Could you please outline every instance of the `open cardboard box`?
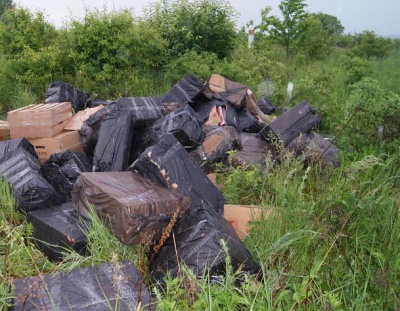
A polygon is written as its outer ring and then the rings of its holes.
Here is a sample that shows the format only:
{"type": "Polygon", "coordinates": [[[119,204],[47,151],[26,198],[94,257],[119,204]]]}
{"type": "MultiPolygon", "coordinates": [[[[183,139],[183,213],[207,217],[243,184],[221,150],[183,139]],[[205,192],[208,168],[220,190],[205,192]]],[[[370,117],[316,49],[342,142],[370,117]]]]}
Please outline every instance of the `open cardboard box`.
{"type": "Polygon", "coordinates": [[[80,136],[78,131],[65,131],[53,137],[41,138],[28,139],[33,146],[41,162],[46,161],[51,155],[65,150],[69,150],[83,153],[83,148],[80,140],[80,136]]]}

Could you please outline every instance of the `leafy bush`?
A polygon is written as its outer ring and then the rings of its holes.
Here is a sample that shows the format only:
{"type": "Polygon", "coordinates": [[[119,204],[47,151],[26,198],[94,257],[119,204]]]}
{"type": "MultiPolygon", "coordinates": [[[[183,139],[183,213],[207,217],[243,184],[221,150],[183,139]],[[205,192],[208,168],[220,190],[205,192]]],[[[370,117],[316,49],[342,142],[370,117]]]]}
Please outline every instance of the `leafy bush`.
{"type": "Polygon", "coordinates": [[[380,88],[377,81],[371,78],[364,78],[353,86],[348,100],[346,104],[346,120],[351,119],[344,128],[343,140],[345,139],[360,152],[365,146],[383,143],[391,143],[398,139],[400,132],[400,121],[399,117],[400,111],[400,96],[391,92],[386,92],[380,88]],[[378,131],[380,126],[383,128],[381,136],[378,131]]]}

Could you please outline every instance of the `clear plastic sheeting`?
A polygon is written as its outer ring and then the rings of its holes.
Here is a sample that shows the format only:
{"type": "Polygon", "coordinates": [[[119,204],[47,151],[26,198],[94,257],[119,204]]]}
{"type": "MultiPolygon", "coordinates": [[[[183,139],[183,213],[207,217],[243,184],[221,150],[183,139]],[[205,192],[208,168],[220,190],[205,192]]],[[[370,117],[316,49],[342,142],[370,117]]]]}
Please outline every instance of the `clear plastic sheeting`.
{"type": "Polygon", "coordinates": [[[217,211],[217,213],[222,215],[223,211],[224,199],[217,187],[212,183],[200,167],[196,163],[192,161],[188,153],[171,133],[155,145],[146,149],[134,163],[130,167],[130,169],[138,171],[143,175],[159,182],[164,185],[177,190],[183,194],[189,196],[192,207],[203,203],[209,208],[217,211]]]}
{"type": "Polygon", "coordinates": [[[189,208],[190,202],[188,198],[174,190],[163,186],[134,172],[95,172],[91,173],[82,173],[75,184],[73,192],[73,202],[81,215],[87,217],[90,204],[110,230],[122,243],[130,245],[135,244],[142,243],[147,245],[159,239],[165,226],[169,224],[171,218],[174,214],[178,217],[183,217],[189,208]]]}
{"type": "Polygon", "coordinates": [[[99,311],[114,310],[118,311],[131,310],[155,310],[155,306],[151,302],[151,298],[150,293],[133,264],[128,261],[109,263],[78,269],[74,269],[68,272],[48,274],[13,280],[13,285],[15,289],[14,294],[13,305],[9,310],[14,311],[39,310],[78,311],[96,310],[99,311]]]}
{"type": "Polygon", "coordinates": [[[201,277],[207,272],[211,277],[225,274],[226,269],[225,260],[228,255],[234,271],[240,270],[251,274],[259,274],[260,268],[244,245],[240,240],[235,231],[228,221],[214,211],[200,207],[192,209],[187,217],[178,223],[174,231],[174,238],[170,238],[166,240],[160,252],[156,254],[150,264],[150,277],[154,283],[163,283],[163,279],[169,271],[174,278],[180,275],[180,267],[183,264],[190,268],[196,276],[201,277]]]}
{"type": "Polygon", "coordinates": [[[91,106],[90,95],[87,93],[81,91],[65,82],[61,81],[57,81],[50,84],[47,90],[45,102],[46,104],[53,103],[71,102],[71,106],[75,112],[86,109],[86,108],[91,106]]]}
{"type": "Polygon", "coordinates": [[[31,154],[22,147],[18,147],[4,156],[0,161],[0,174],[2,178],[6,178],[12,190],[17,202],[18,207],[25,212],[41,208],[46,208],[61,204],[63,202],[62,199],[55,190],[39,172],[40,166],[38,160],[34,158],[31,154]]]}

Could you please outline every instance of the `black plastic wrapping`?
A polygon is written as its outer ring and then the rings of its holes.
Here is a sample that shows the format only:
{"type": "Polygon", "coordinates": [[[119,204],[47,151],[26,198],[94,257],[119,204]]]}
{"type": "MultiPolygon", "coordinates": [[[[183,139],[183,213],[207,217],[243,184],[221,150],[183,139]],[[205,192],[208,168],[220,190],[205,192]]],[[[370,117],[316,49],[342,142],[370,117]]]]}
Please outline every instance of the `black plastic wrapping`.
{"type": "Polygon", "coordinates": [[[34,149],[34,148],[26,138],[15,138],[17,139],[13,139],[4,141],[0,141],[0,159],[5,155],[19,147],[21,147],[31,154],[35,159],[38,159],[38,157],[34,149]]]}
{"type": "Polygon", "coordinates": [[[248,111],[246,109],[242,109],[237,113],[239,120],[239,129],[244,132],[251,133],[259,133],[264,127],[264,125],[254,116],[248,111]]]}
{"type": "Polygon", "coordinates": [[[224,107],[226,120],[226,125],[235,127],[239,131],[241,130],[240,121],[235,108],[229,104],[227,100],[222,98],[217,95],[213,95],[210,100],[205,101],[201,100],[191,105],[202,121],[205,122],[208,120],[210,114],[213,107],[224,107]]]}
{"type": "Polygon", "coordinates": [[[129,165],[129,159],[134,127],[131,112],[117,109],[119,107],[115,105],[114,109],[105,114],[100,128],[98,140],[94,150],[93,165],[96,171],[124,171],[129,165]]]}
{"type": "Polygon", "coordinates": [[[268,167],[268,166],[272,167],[276,162],[276,157],[274,148],[269,144],[263,140],[259,139],[256,134],[242,133],[240,136],[241,149],[239,149],[232,153],[229,158],[229,164],[233,166],[253,165],[257,165],[262,168],[268,167]]]}
{"type": "MultiPolygon", "coordinates": [[[[164,108],[159,105],[159,98],[155,97],[125,97],[105,106],[105,107],[92,115],[86,120],[79,132],[81,136],[81,141],[85,152],[88,157],[93,157],[95,148],[99,138],[101,126],[104,120],[108,119],[111,124],[111,120],[117,118],[125,118],[121,115],[125,114],[130,116],[135,128],[133,129],[136,131],[144,128],[148,125],[153,123],[156,120],[163,116],[164,112],[164,108]]],[[[129,131],[130,125],[121,130],[129,131]]],[[[126,116],[125,121],[127,125],[128,118],[126,116]]]]}
{"type": "Polygon", "coordinates": [[[142,280],[136,268],[128,261],[109,263],[58,273],[48,274],[13,280],[15,290],[14,294],[13,305],[10,309],[12,311],[20,311],[35,310],[80,311],[95,310],[99,311],[114,310],[118,311],[133,310],[154,310],[155,306],[151,302],[151,296],[149,291],[142,280]]]}
{"type": "Polygon", "coordinates": [[[38,247],[50,260],[57,261],[61,260],[63,258],[62,253],[66,248],[70,248],[83,255],[85,254],[86,242],[85,232],[83,231],[84,223],[80,221],[75,207],[71,202],[49,208],[32,211],[28,213],[27,218],[28,222],[32,223],[33,227],[33,238],[35,243],[38,247]]]}
{"type": "Polygon", "coordinates": [[[260,267],[240,240],[235,231],[228,221],[214,211],[200,207],[190,211],[189,215],[178,223],[174,230],[174,239],[171,237],[165,241],[159,253],[155,255],[150,264],[150,277],[154,283],[163,283],[163,279],[169,270],[173,278],[179,276],[179,268],[183,264],[189,267],[197,277],[201,277],[205,273],[209,273],[211,277],[225,274],[226,268],[225,261],[228,254],[234,271],[240,270],[251,274],[258,274],[260,271],[260,267]],[[225,246],[223,245],[221,240],[225,241],[225,246]]]}
{"type": "Polygon", "coordinates": [[[151,146],[151,144],[161,140],[163,136],[169,133],[173,134],[182,145],[186,148],[196,147],[200,145],[202,141],[202,125],[193,109],[188,105],[185,106],[166,115],[161,119],[158,120],[148,128],[145,131],[141,138],[142,144],[147,147],[151,146]]]}
{"type": "Polygon", "coordinates": [[[281,142],[285,146],[286,146],[301,133],[306,133],[313,129],[315,129],[321,118],[316,114],[316,110],[305,101],[303,101],[294,107],[280,116],[263,129],[259,134],[259,137],[270,143],[276,143],[281,142]]]}
{"type": "Polygon", "coordinates": [[[49,159],[39,168],[45,178],[53,187],[65,202],[71,201],[71,193],[74,185],[81,172],[88,172],[92,170],[90,163],[82,153],[67,150],[62,152],[51,155],[49,159]]]}
{"type": "Polygon", "coordinates": [[[100,128],[103,121],[107,112],[108,111],[104,108],[95,113],[89,116],[89,117],[83,124],[79,132],[81,137],[81,141],[85,154],[89,157],[93,157],[95,147],[97,143],[99,135],[100,128]]]}
{"type": "Polygon", "coordinates": [[[162,98],[162,103],[167,103],[176,102],[182,104],[187,104],[195,102],[199,98],[201,97],[201,94],[205,86],[206,85],[195,77],[194,75],[188,74],[170,89],[162,98]]]}
{"type": "Polygon", "coordinates": [[[326,139],[322,136],[312,131],[308,133],[301,134],[287,145],[286,149],[294,153],[295,156],[304,156],[305,161],[312,163],[318,163],[325,167],[340,167],[340,162],[337,147],[330,141],[326,139]]]}
{"type": "Polygon", "coordinates": [[[0,174],[2,178],[6,178],[13,192],[17,202],[17,206],[22,210],[26,212],[41,208],[46,208],[61,204],[63,201],[62,199],[51,185],[42,176],[39,171],[40,167],[38,160],[34,158],[31,154],[22,147],[18,147],[4,156],[0,161],[0,174]]]}
{"type": "Polygon", "coordinates": [[[164,185],[176,189],[180,192],[190,197],[192,207],[203,203],[209,208],[215,210],[222,215],[223,211],[224,199],[222,195],[218,189],[209,179],[198,165],[192,161],[188,153],[171,133],[155,145],[146,149],[134,163],[130,167],[131,170],[137,170],[143,175],[158,181],[164,185]]]}
{"type": "Polygon", "coordinates": [[[228,152],[234,150],[241,148],[240,141],[240,137],[234,127],[228,126],[222,127],[216,127],[212,130],[207,133],[203,142],[194,152],[198,153],[199,156],[202,161],[213,163],[222,162],[228,157],[228,152]]]}
{"type": "Polygon", "coordinates": [[[91,106],[90,95],[81,91],[65,82],[61,81],[57,81],[50,84],[47,89],[45,102],[46,104],[50,103],[71,102],[71,105],[75,112],[86,109],[86,108],[91,106]]]}
{"type": "Polygon", "coordinates": [[[276,110],[276,109],[272,102],[272,101],[265,97],[261,97],[257,102],[257,104],[260,109],[263,113],[269,115],[267,114],[271,114],[277,111],[276,110]]]}

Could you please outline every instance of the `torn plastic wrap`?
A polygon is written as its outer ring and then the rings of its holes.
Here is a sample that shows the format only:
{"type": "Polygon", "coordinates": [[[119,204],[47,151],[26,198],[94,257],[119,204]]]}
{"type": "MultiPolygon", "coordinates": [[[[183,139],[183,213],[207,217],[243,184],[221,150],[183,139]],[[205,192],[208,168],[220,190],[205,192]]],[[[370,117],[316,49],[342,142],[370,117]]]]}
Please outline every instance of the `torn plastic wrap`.
{"type": "Polygon", "coordinates": [[[251,165],[257,165],[263,168],[270,166],[271,168],[276,162],[276,157],[274,149],[272,146],[263,140],[259,139],[255,134],[243,133],[240,136],[241,148],[232,153],[229,158],[229,164],[234,166],[251,165]]]}
{"type": "Polygon", "coordinates": [[[98,140],[94,150],[93,161],[93,165],[96,171],[124,171],[129,165],[129,159],[133,133],[134,124],[132,119],[131,112],[117,109],[118,105],[114,107],[117,108],[112,110],[105,115],[100,128],[98,140]]]}
{"type": "Polygon", "coordinates": [[[148,128],[145,131],[141,138],[142,145],[148,147],[154,143],[162,139],[163,136],[169,133],[173,134],[182,145],[186,148],[196,147],[200,145],[202,141],[202,125],[193,109],[187,105],[186,106],[171,113],[158,120],[148,128]]]}
{"type": "Polygon", "coordinates": [[[158,254],[156,254],[150,264],[150,276],[153,282],[163,284],[163,278],[167,276],[168,270],[174,278],[179,276],[180,265],[184,264],[190,268],[197,277],[202,277],[205,273],[209,273],[210,277],[224,275],[226,271],[225,260],[228,255],[234,271],[240,270],[251,274],[258,274],[260,271],[260,266],[254,260],[249,252],[240,240],[235,231],[228,221],[214,211],[199,207],[191,210],[186,218],[179,222],[174,230],[174,239],[170,238],[166,240],[158,254]],[[225,242],[224,246],[221,240],[225,242]]]}
{"type": "Polygon", "coordinates": [[[18,147],[4,156],[0,161],[0,174],[2,178],[6,178],[11,188],[16,199],[18,208],[26,212],[37,209],[51,207],[63,203],[62,199],[55,190],[39,172],[40,166],[38,160],[34,158],[31,154],[22,147],[18,147]]]}
{"type": "Polygon", "coordinates": [[[316,110],[307,103],[309,102],[303,101],[291,109],[280,116],[263,129],[259,134],[260,138],[270,143],[275,144],[280,142],[285,146],[286,146],[301,133],[306,133],[315,128],[320,121],[320,117],[316,114],[316,110]]]}
{"type": "Polygon", "coordinates": [[[192,105],[191,105],[196,113],[198,114],[199,119],[203,122],[208,125],[231,126],[235,127],[240,132],[240,123],[239,118],[235,109],[224,99],[217,96],[216,97],[212,96],[210,100],[205,101],[203,100],[199,101],[192,105]]]}
{"type": "Polygon", "coordinates": [[[202,92],[205,86],[203,82],[202,82],[192,75],[188,74],[170,89],[162,98],[162,103],[167,103],[176,102],[185,105],[194,102],[202,96],[202,92]]]}
{"type": "Polygon", "coordinates": [[[41,166],[40,170],[45,178],[53,187],[62,198],[64,202],[71,201],[71,193],[74,185],[77,179],[82,172],[91,172],[91,166],[84,154],[68,150],[55,154],[51,155],[49,159],[41,166]]]}
{"type": "Polygon", "coordinates": [[[201,146],[198,147],[194,152],[198,153],[201,160],[207,162],[212,163],[223,162],[228,156],[228,152],[234,150],[241,148],[240,141],[240,137],[234,127],[228,126],[222,127],[217,127],[206,134],[205,138],[201,146]]]}
{"type": "Polygon", "coordinates": [[[151,295],[145,284],[142,280],[137,270],[130,261],[123,261],[121,262],[109,263],[78,269],[74,269],[70,271],[50,274],[42,274],[38,276],[18,279],[13,279],[14,294],[13,305],[9,310],[14,311],[41,310],[76,311],[99,310],[116,310],[120,311],[127,310],[155,310],[155,306],[151,302],[151,295]]]}
{"type": "Polygon", "coordinates": [[[87,217],[89,208],[88,204],[92,205],[94,209],[109,229],[122,243],[130,245],[135,244],[142,243],[147,245],[159,239],[165,226],[169,224],[171,218],[175,213],[178,218],[184,216],[188,209],[190,204],[189,198],[179,193],[175,190],[165,187],[156,182],[141,176],[135,172],[94,172],[92,173],[82,173],[75,184],[73,195],[73,202],[82,216],[87,217]]]}
{"type": "Polygon", "coordinates": [[[207,86],[206,93],[210,91],[216,93],[221,97],[225,99],[236,109],[240,109],[246,107],[246,99],[248,88],[242,84],[232,81],[223,77],[217,74],[212,74],[208,79],[206,83],[207,86]]]}
{"type": "Polygon", "coordinates": [[[16,138],[18,139],[13,139],[0,142],[0,159],[5,155],[10,152],[18,148],[19,147],[21,147],[31,154],[35,159],[39,159],[31,143],[25,138],[16,138]]]}
{"type": "Polygon", "coordinates": [[[325,167],[339,167],[340,164],[337,147],[330,141],[326,139],[322,136],[312,131],[309,133],[301,134],[295,139],[287,145],[286,150],[293,152],[295,156],[304,156],[306,162],[318,163],[325,167]]]}
{"type": "Polygon", "coordinates": [[[51,103],[71,102],[71,106],[75,112],[86,109],[86,108],[91,106],[90,98],[89,94],[81,91],[65,82],[61,81],[57,81],[50,84],[47,89],[45,102],[46,104],[51,103]]]}
{"type": "Polygon", "coordinates": [[[272,101],[265,97],[261,97],[257,102],[258,105],[260,109],[264,114],[268,115],[273,113],[276,112],[276,109],[272,102],[272,101]]]}
{"type": "Polygon", "coordinates": [[[216,210],[221,216],[223,212],[224,199],[217,187],[213,184],[202,170],[196,163],[192,161],[188,153],[172,134],[167,134],[164,139],[153,146],[146,149],[135,162],[131,165],[129,169],[138,171],[143,175],[151,178],[166,186],[176,189],[180,192],[190,197],[191,205],[194,206],[204,202],[208,208],[216,210]]]}
{"type": "Polygon", "coordinates": [[[85,254],[86,242],[85,234],[83,230],[84,224],[80,221],[74,205],[71,202],[49,208],[30,211],[27,216],[27,221],[33,225],[33,238],[35,243],[38,247],[50,260],[57,261],[63,258],[62,252],[64,252],[66,248],[70,248],[83,255],[85,254]]]}

